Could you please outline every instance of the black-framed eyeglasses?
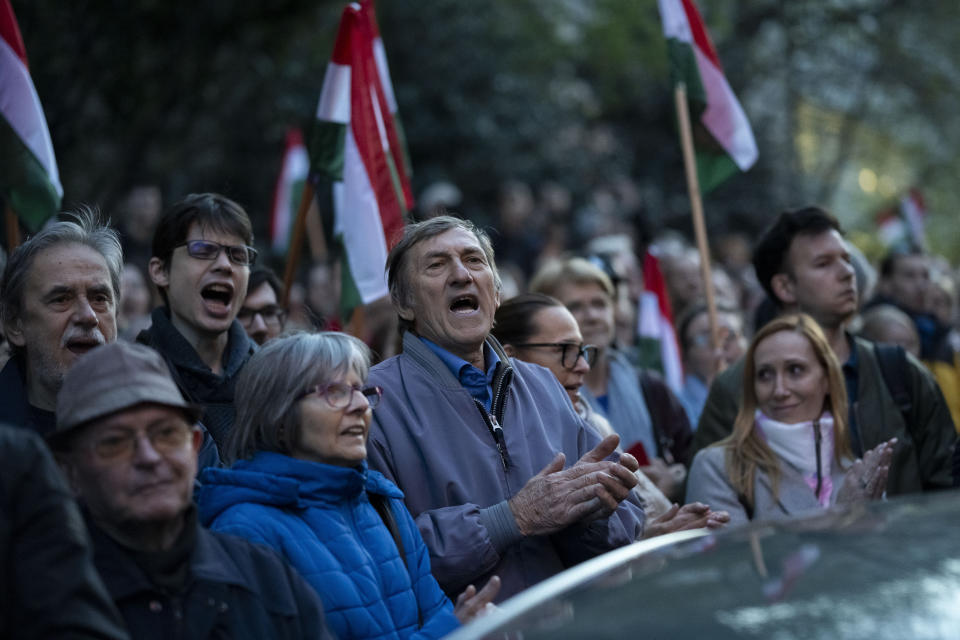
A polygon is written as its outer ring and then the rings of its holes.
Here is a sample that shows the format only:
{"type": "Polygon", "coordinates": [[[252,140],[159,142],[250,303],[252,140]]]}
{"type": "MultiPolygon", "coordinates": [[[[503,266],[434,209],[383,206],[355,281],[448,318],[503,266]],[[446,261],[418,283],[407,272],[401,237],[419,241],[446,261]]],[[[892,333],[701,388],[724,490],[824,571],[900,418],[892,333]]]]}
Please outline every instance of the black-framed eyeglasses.
{"type": "Polygon", "coordinates": [[[205,240],[189,240],[174,246],[174,249],[183,246],[187,248],[188,255],[194,258],[205,260],[216,260],[222,250],[226,251],[230,261],[237,266],[254,266],[258,253],[253,247],[242,245],[224,245],[216,242],[205,240]]]}
{"type": "Polygon", "coordinates": [[[520,343],[513,346],[523,348],[550,348],[559,349],[561,354],[561,365],[567,369],[572,369],[576,366],[577,360],[582,356],[590,367],[595,363],[598,352],[598,348],[594,345],[569,343],[520,343]]]}
{"type": "Polygon", "coordinates": [[[344,409],[350,406],[354,393],[358,392],[362,394],[371,408],[376,407],[382,396],[382,389],[376,386],[366,387],[339,382],[333,382],[323,385],[316,385],[305,390],[300,397],[301,399],[310,395],[316,395],[324,398],[328,405],[335,409],[344,409]]]}
{"type": "Polygon", "coordinates": [[[242,307],[237,315],[237,319],[245,328],[249,328],[258,314],[261,316],[265,325],[269,327],[276,328],[282,327],[287,317],[287,312],[281,307],[277,305],[268,305],[257,309],[242,307]]]}

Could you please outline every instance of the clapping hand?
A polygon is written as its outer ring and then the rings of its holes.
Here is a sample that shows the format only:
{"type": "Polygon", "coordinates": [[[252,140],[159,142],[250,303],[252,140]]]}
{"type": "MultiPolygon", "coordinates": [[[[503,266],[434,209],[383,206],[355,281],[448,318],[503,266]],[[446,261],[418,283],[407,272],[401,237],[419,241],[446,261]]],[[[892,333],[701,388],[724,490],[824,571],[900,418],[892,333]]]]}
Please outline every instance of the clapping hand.
{"type": "Polygon", "coordinates": [[[865,453],[862,459],[856,460],[846,475],[837,495],[837,504],[848,504],[881,498],[885,490],[894,448],[897,441],[895,437],[878,445],[865,453]]]}

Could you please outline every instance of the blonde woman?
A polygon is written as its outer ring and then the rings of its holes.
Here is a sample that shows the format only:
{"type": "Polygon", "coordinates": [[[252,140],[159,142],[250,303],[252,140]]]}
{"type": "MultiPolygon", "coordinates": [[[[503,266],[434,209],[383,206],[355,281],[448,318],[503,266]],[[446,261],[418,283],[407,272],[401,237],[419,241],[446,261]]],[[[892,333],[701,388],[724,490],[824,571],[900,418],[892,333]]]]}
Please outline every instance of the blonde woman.
{"type": "Polygon", "coordinates": [[[847,398],[842,370],[818,324],[806,314],[794,314],[775,319],[757,332],[745,356],[743,398],[731,436],[698,453],[691,467],[686,499],[701,501],[731,513],[731,523],[787,517],[822,510],[836,503],[848,503],[879,498],[883,494],[896,439],[889,440],[868,451],[862,460],[852,460],[847,423],[847,398]]]}

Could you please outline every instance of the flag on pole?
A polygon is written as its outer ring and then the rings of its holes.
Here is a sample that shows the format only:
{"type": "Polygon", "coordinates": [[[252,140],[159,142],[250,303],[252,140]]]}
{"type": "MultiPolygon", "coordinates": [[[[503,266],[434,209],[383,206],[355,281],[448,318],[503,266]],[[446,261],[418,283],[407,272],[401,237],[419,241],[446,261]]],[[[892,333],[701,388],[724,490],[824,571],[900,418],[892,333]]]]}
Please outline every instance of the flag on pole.
{"type": "Polygon", "coordinates": [[[887,247],[894,249],[905,249],[913,247],[923,249],[927,247],[925,232],[926,204],[922,195],[917,189],[911,189],[900,200],[897,207],[891,207],[880,211],[877,215],[878,235],[882,243],[887,247]]]}
{"type": "Polygon", "coordinates": [[[310,145],[311,171],[315,180],[331,187],[334,239],[343,249],[341,309],[345,318],[359,305],[369,303],[388,294],[384,269],[388,250],[397,239],[404,224],[403,215],[413,203],[407,170],[398,160],[404,157],[388,101],[384,81],[376,61],[373,9],[371,2],[349,4],[343,11],[332,58],[324,78],[310,145]]]}
{"type": "Polygon", "coordinates": [[[51,140],[41,105],[29,73],[25,47],[9,0],[0,0],[0,194],[31,231],[37,231],[46,220],[55,215],[59,209],[63,192],[51,140]]]}
{"type": "Polygon", "coordinates": [[[683,368],[674,326],[672,310],[664,278],[659,265],[659,260],[647,251],[643,259],[644,290],[639,303],[637,332],[640,337],[655,340],[660,344],[660,358],[665,381],[673,391],[678,392],[683,388],[683,368]]]}
{"type": "Polygon", "coordinates": [[[671,74],[674,84],[685,83],[691,113],[703,125],[702,135],[695,135],[697,148],[696,161],[701,192],[707,193],[739,171],[746,171],[756,162],[758,151],[751,127],[741,106],[726,79],[718,57],[702,19],[692,0],[658,0],[671,66],[671,74]]]}
{"type": "Polygon", "coordinates": [[[286,135],[285,149],[280,172],[275,187],[270,223],[271,248],[278,254],[285,254],[289,247],[291,231],[309,169],[309,157],[299,129],[289,129],[286,135]]]}

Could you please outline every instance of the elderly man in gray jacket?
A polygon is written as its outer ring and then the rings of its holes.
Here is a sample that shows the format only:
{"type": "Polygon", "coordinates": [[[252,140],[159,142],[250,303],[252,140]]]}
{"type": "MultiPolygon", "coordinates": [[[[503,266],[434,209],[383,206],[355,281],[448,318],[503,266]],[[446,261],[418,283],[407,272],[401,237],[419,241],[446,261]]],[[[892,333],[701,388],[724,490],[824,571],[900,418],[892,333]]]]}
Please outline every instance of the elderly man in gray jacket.
{"type": "Polygon", "coordinates": [[[637,461],[628,454],[614,455],[617,435],[602,440],[578,418],[563,388],[546,368],[509,359],[490,332],[500,299],[500,283],[489,238],[471,223],[447,215],[409,226],[387,260],[391,297],[403,330],[403,352],[371,369],[369,381],[383,388],[383,398],[374,415],[368,450],[370,465],[397,483],[430,551],[433,572],[449,595],[499,574],[502,582],[500,601],[576,563],[638,539],[643,533],[644,513],[629,491],[636,483],[637,461]]]}

